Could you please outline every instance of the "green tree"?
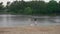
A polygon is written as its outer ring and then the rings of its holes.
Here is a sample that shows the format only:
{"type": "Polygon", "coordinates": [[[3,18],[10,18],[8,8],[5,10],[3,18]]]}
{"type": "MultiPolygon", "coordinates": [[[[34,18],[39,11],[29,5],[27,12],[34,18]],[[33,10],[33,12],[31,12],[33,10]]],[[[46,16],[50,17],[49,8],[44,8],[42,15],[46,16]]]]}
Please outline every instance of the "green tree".
{"type": "Polygon", "coordinates": [[[21,5],[18,1],[14,1],[14,3],[13,1],[9,7],[9,12],[15,14],[17,14],[20,9],[22,9],[21,5]]]}
{"type": "Polygon", "coordinates": [[[57,15],[60,15],[60,2],[59,0],[58,6],[58,10],[56,11],[57,15]]]}
{"type": "Polygon", "coordinates": [[[0,4],[0,14],[4,13],[4,6],[2,1],[0,4]]]}
{"type": "Polygon", "coordinates": [[[48,14],[49,14],[52,15],[50,14],[56,15],[56,12],[58,8],[58,3],[57,2],[52,0],[53,1],[51,1],[47,4],[47,8],[48,14]]]}
{"type": "Polygon", "coordinates": [[[28,15],[32,15],[32,9],[29,7],[28,7],[24,9],[24,14],[28,15]]]}
{"type": "Polygon", "coordinates": [[[29,2],[25,2],[24,0],[20,1],[16,1],[18,0],[14,1],[10,4],[9,2],[7,3],[8,11],[9,13],[16,14],[20,14],[33,15],[50,15],[55,14],[55,15],[59,14],[60,8],[60,3],[55,2],[57,1],[51,0],[51,1],[47,3],[41,0],[34,0],[33,2],[33,0],[29,2]]]}

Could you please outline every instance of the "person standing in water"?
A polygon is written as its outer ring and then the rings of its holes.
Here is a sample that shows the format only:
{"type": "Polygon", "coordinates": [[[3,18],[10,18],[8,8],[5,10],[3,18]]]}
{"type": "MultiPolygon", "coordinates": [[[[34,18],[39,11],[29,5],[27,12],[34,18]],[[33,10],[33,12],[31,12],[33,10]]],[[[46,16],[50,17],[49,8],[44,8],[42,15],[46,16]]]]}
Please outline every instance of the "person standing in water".
{"type": "Polygon", "coordinates": [[[37,19],[35,17],[34,22],[34,24],[37,25],[37,19]]]}
{"type": "Polygon", "coordinates": [[[30,25],[33,26],[37,25],[37,19],[35,19],[37,18],[33,19],[33,23],[30,25]]]}

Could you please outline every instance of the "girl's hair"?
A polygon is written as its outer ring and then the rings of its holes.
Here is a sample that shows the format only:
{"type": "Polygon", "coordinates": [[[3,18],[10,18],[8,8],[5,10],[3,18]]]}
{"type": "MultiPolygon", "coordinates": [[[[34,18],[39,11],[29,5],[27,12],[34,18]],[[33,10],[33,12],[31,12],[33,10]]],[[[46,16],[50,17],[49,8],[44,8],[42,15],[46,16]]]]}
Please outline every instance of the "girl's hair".
{"type": "Polygon", "coordinates": [[[35,22],[37,19],[34,19],[35,22]]]}

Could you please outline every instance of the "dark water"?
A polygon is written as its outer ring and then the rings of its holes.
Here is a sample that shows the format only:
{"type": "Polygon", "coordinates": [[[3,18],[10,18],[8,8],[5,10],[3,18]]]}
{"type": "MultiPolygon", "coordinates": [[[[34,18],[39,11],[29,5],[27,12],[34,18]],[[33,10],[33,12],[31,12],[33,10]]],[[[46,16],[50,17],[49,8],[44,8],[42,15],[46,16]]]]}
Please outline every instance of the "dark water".
{"type": "Polygon", "coordinates": [[[8,27],[12,26],[10,27],[15,26],[31,26],[29,25],[34,24],[33,18],[34,20],[36,17],[37,21],[35,22],[37,22],[36,26],[42,26],[55,25],[60,25],[60,16],[53,16],[55,17],[47,16],[37,16],[39,17],[33,16],[35,17],[31,16],[27,16],[17,15],[0,15],[0,27],[8,27]]]}

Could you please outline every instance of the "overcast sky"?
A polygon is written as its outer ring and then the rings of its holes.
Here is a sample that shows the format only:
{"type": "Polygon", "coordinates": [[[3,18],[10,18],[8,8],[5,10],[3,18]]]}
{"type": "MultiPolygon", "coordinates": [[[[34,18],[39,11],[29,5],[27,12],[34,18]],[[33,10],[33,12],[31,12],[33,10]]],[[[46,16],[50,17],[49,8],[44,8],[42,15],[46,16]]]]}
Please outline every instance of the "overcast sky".
{"type": "MultiPolygon", "coordinates": [[[[0,0],[0,2],[4,2],[4,4],[5,6],[7,1],[11,1],[12,2],[16,0],[0,0]]],[[[43,0],[47,2],[50,0],[43,0]]],[[[24,1],[28,1],[30,0],[26,0],[24,1]]],[[[60,0],[55,0],[58,1],[60,0]]]]}

